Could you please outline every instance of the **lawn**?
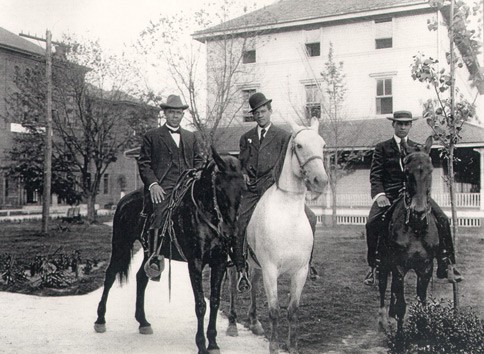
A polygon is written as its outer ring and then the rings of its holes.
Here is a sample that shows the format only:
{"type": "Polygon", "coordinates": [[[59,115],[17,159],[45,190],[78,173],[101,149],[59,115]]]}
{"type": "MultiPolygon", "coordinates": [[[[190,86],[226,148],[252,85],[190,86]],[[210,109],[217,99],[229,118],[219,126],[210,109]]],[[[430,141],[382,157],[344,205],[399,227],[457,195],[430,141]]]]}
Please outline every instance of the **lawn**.
{"type": "MultiPolygon", "coordinates": [[[[366,260],[366,244],[362,226],[341,226],[333,229],[319,226],[316,235],[313,265],[319,270],[320,278],[313,281],[308,279],[303,292],[299,314],[300,326],[300,348],[302,353],[319,353],[331,351],[351,353],[367,353],[386,352],[385,336],[377,332],[378,288],[364,286],[362,282],[367,271],[366,260]]],[[[40,222],[30,222],[20,224],[2,223],[0,259],[9,253],[28,274],[28,265],[38,256],[44,257],[63,254],[69,257],[78,250],[81,268],[87,263],[96,264],[87,275],[80,271],[78,277],[69,277],[71,285],[58,289],[40,286],[31,281],[8,284],[0,279],[0,290],[50,296],[82,294],[95,290],[103,285],[104,274],[111,253],[111,227],[103,224],[71,226],[71,232],[62,232],[54,229],[48,237],[39,234],[40,222]]],[[[484,316],[484,257],[484,238],[481,231],[470,231],[461,228],[458,246],[459,267],[464,273],[465,281],[459,285],[461,306],[472,306],[482,319],[484,316]]],[[[430,283],[429,294],[436,299],[452,299],[452,286],[444,281],[435,279],[430,283]]],[[[288,279],[281,278],[279,292],[282,307],[281,316],[281,341],[285,339],[287,332],[287,322],[285,316],[285,307],[288,301],[288,279]]],[[[259,314],[264,328],[269,334],[269,324],[265,295],[261,289],[259,300],[259,314]]],[[[406,283],[407,303],[415,301],[415,277],[412,273],[407,276],[406,283]]],[[[248,306],[248,295],[240,295],[238,313],[240,322],[245,319],[248,306]]],[[[227,313],[228,307],[226,287],[222,297],[221,310],[227,313]]],[[[0,275],[5,269],[5,265],[0,263],[0,275]]],[[[225,328],[218,328],[219,333],[224,333],[225,328]]]]}
{"type": "MultiPolygon", "coordinates": [[[[338,352],[357,353],[385,352],[386,341],[384,336],[377,332],[377,316],[379,304],[378,288],[365,286],[362,282],[368,269],[366,265],[366,242],[364,236],[364,226],[342,226],[335,228],[326,228],[321,226],[317,229],[313,263],[321,276],[318,280],[307,280],[303,293],[299,312],[300,330],[300,348],[302,353],[319,353],[333,350],[338,352]]],[[[459,239],[459,267],[465,275],[465,281],[459,285],[461,306],[472,306],[484,319],[484,261],[482,256],[484,252],[484,239],[477,231],[471,232],[461,229],[461,235],[459,239]]],[[[280,325],[281,341],[286,339],[287,332],[287,323],[285,310],[289,292],[288,279],[282,278],[280,282],[279,295],[282,308],[280,325]]],[[[434,278],[429,287],[429,295],[438,300],[444,298],[452,301],[452,285],[445,281],[434,278]]],[[[261,286],[259,306],[260,318],[267,335],[270,330],[266,300],[261,286]]],[[[412,271],[406,278],[406,293],[407,303],[415,302],[415,291],[416,277],[412,271]]],[[[248,295],[239,295],[238,317],[239,321],[244,321],[249,304],[248,295]]],[[[226,292],[223,296],[222,312],[228,310],[228,297],[226,292]]]]}

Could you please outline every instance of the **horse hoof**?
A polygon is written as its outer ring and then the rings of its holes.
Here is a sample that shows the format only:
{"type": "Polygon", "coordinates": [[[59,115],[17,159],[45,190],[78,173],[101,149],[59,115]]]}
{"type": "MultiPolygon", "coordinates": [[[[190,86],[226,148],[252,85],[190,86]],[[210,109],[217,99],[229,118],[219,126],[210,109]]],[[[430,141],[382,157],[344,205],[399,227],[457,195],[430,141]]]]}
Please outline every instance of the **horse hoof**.
{"type": "Polygon", "coordinates": [[[216,349],[209,349],[208,352],[210,354],[220,354],[220,349],[218,348],[216,349]]]}
{"type": "Polygon", "coordinates": [[[237,325],[235,324],[229,324],[228,329],[227,327],[226,334],[227,336],[236,337],[238,336],[238,332],[237,325]]]}
{"type": "Polygon", "coordinates": [[[264,330],[262,327],[261,323],[258,320],[257,323],[249,326],[249,330],[254,334],[260,336],[264,335],[264,330]]]}
{"type": "Polygon", "coordinates": [[[95,323],[94,328],[97,333],[102,333],[106,332],[106,325],[104,324],[99,324],[95,323]]]}
{"type": "Polygon", "coordinates": [[[141,327],[140,325],[139,329],[139,333],[144,335],[148,335],[153,334],[153,331],[151,326],[147,326],[141,327]]]}

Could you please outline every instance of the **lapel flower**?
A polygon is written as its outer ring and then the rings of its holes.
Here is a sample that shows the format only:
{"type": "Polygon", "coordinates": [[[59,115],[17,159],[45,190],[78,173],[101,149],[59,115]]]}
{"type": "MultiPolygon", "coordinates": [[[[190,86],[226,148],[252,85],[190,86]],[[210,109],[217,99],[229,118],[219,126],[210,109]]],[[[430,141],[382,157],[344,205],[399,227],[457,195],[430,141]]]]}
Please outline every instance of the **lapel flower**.
{"type": "Polygon", "coordinates": [[[252,139],[250,138],[247,139],[247,140],[250,145],[252,143],[252,139]]]}

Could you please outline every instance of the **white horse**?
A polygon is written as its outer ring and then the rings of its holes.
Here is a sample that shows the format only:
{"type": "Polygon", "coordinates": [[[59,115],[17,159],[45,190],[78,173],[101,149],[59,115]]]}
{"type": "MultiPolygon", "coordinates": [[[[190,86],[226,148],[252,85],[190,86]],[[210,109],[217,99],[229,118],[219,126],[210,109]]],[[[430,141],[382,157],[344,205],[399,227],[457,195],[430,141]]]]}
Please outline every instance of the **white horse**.
{"type": "MultiPolygon", "coordinates": [[[[291,352],[297,352],[297,312],[302,291],[306,281],[313,244],[313,234],[305,210],[305,196],[308,189],[313,192],[322,193],[328,180],[323,161],[323,150],[325,142],[318,133],[319,121],[313,118],[310,128],[301,127],[292,121],[291,125],[293,130],[286,153],[281,174],[277,182],[267,190],[258,202],[247,228],[247,240],[249,248],[249,263],[252,274],[251,306],[249,312],[249,328],[255,333],[262,335],[263,331],[257,318],[255,300],[257,280],[260,275],[259,267],[262,272],[264,286],[267,298],[271,323],[270,352],[277,352],[279,348],[278,339],[279,300],[277,287],[279,276],[285,274],[290,275],[290,299],[287,311],[289,324],[288,347],[291,352]]],[[[234,310],[234,306],[231,310],[231,316],[236,317],[234,310]]],[[[228,334],[230,335],[231,329],[229,325],[228,334]]]]}

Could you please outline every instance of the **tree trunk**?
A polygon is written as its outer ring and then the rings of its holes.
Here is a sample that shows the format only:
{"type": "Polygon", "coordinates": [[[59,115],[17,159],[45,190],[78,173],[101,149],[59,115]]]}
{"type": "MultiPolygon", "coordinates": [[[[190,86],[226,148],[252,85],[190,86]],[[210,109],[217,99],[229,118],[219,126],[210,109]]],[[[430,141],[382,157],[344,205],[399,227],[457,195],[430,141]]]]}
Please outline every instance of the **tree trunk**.
{"type": "MultiPolygon", "coordinates": [[[[449,172],[448,181],[451,208],[452,218],[452,235],[454,246],[454,250],[457,258],[458,240],[458,225],[456,205],[455,201],[454,178],[454,151],[455,147],[452,143],[449,150],[448,168],[449,172]]],[[[458,309],[459,305],[459,292],[457,283],[453,283],[453,296],[454,308],[458,309]]]]}
{"type": "Polygon", "coordinates": [[[91,194],[87,196],[87,219],[89,223],[92,223],[96,221],[96,209],[95,211],[96,196],[91,194]]]}

